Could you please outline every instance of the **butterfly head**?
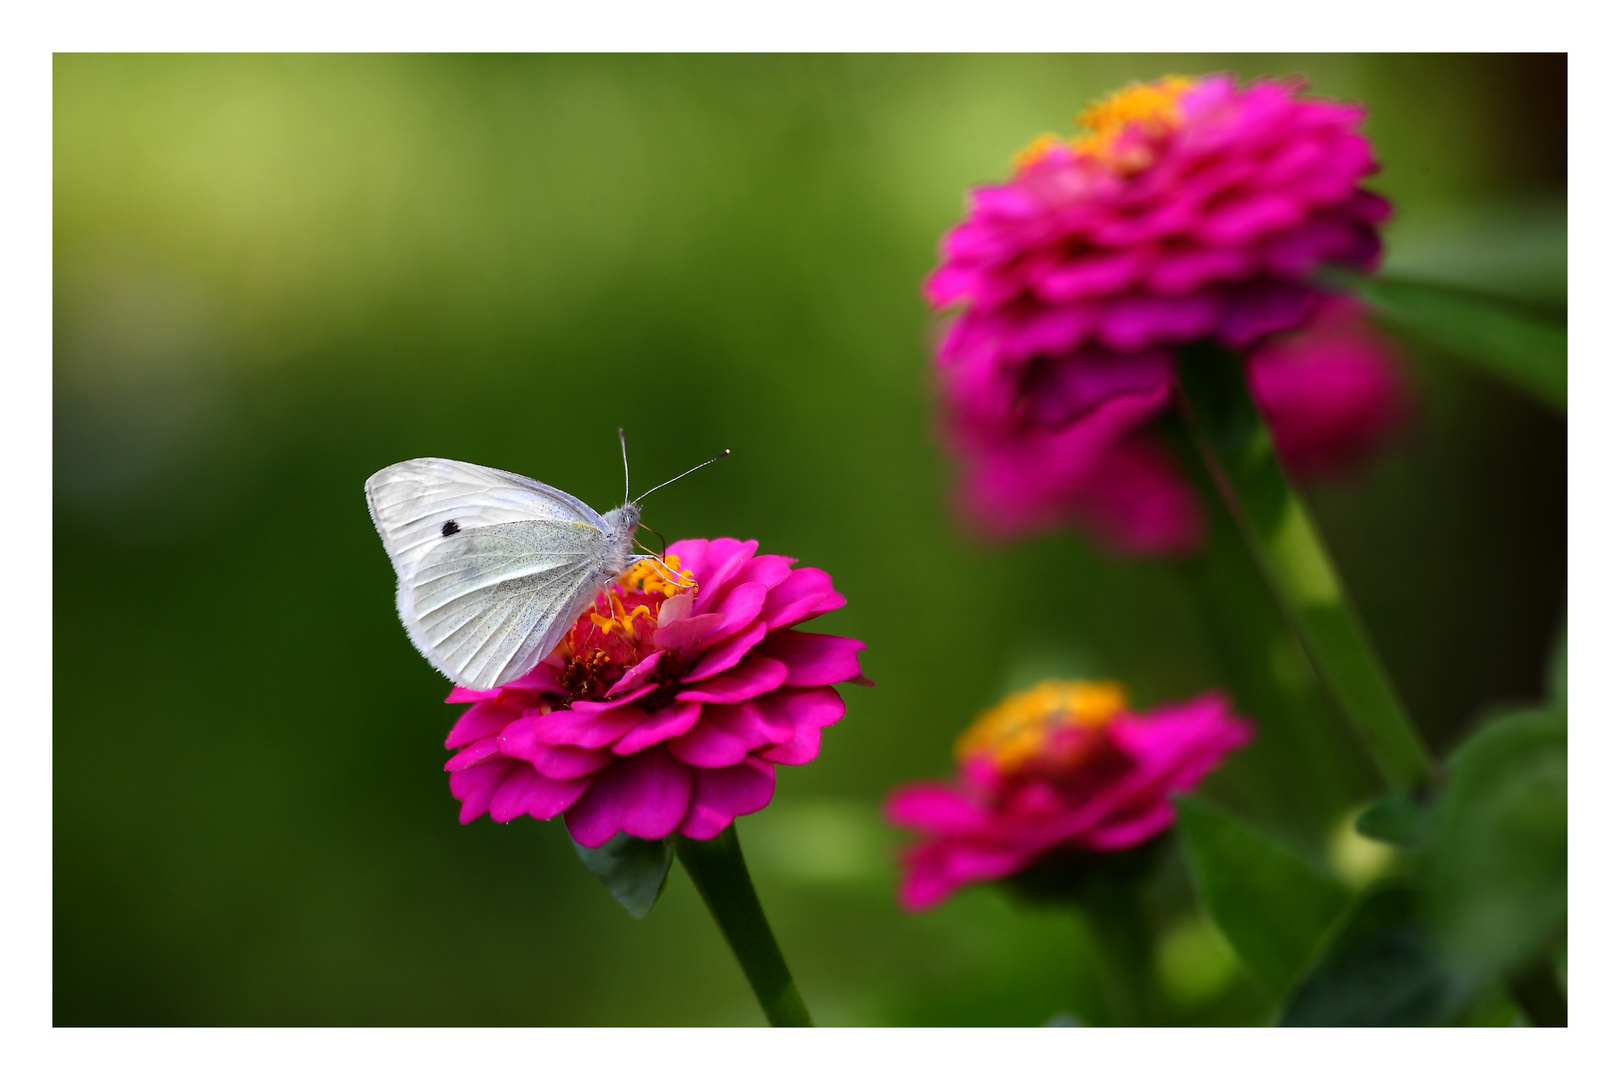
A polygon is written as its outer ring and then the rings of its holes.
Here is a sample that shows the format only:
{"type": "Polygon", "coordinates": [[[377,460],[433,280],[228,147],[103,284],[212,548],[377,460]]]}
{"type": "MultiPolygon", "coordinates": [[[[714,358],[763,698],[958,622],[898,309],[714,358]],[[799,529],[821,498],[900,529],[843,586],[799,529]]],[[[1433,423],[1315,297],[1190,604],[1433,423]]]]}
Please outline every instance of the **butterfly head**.
{"type": "Polygon", "coordinates": [[[637,502],[628,502],[623,505],[604,514],[603,518],[615,534],[622,533],[627,536],[631,535],[640,523],[641,519],[641,510],[637,502]]]}

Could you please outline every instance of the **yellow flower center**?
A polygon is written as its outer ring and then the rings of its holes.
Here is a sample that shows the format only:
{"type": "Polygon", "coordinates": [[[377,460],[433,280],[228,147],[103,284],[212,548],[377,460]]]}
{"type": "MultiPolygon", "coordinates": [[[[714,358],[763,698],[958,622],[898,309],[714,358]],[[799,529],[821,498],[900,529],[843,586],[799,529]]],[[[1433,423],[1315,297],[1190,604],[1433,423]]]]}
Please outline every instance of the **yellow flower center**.
{"type": "Polygon", "coordinates": [[[678,555],[670,554],[663,558],[662,563],[651,559],[644,559],[631,565],[618,580],[619,586],[627,592],[659,592],[667,598],[672,597],[681,589],[696,589],[695,577],[689,572],[681,570],[681,561],[678,555]]]}
{"type": "MultiPolygon", "coordinates": [[[[1169,76],[1146,83],[1134,83],[1090,105],[1075,118],[1081,133],[1066,142],[1077,154],[1098,160],[1121,172],[1137,172],[1152,162],[1151,152],[1143,145],[1133,143],[1121,149],[1121,136],[1132,128],[1149,136],[1160,136],[1179,127],[1183,119],[1180,107],[1180,100],[1194,84],[1194,79],[1181,76],[1169,76]]],[[[1042,134],[1017,155],[1014,163],[1021,170],[1044,157],[1049,150],[1065,141],[1051,134],[1042,134]]]]}
{"type": "Polygon", "coordinates": [[[1021,693],[1015,694],[981,715],[956,741],[955,750],[958,761],[987,755],[1001,771],[1013,770],[1045,752],[1054,734],[1063,730],[1103,726],[1127,707],[1123,688],[1116,682],[1102,682],[1047,680],[1021,693]]]}

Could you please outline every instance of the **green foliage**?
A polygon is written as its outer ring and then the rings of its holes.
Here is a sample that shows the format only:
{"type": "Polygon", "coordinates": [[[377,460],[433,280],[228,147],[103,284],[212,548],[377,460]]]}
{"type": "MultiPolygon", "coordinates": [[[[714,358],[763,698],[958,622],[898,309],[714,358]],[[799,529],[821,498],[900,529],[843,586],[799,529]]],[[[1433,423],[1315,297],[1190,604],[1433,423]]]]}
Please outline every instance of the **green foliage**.
{"type": "Polygon", "coordinates": [[[1567,905],[1567,718],[1561,705],[1498,716],[1467,741],[1449,759],[1437,804],[1432,812],[1407,799],[1389,799],[1364,813],[1356,826],[1365,834],[1422,849],[1422,860],[1412,881],[1366,895],[1336,934],[1330,947],[1290,998],[1281,1022],[1291,1025],[1424,1025],[1455,1021],[1481,992],[1505,977],[1537,1023],[1564,1023],[1562,992],[1541,955],[1565,921],[1567,905]]]}
{"type": "Polygon", "coordinates": [[[1434,850],[1428,869],[1426,897],[1428,913],[1443,943],[1459,963],[1482,977],[1517,967],[1543,948],[1564,921],[1567,902],[1567,718],[1561,706],[1503,715],[1472,737],[1452,756],[1439,809],[1434,850]]]}
{"type": "Polygon", "coordinates": [[[1320,949],[1325,937],[1350,902],[1346,890],[1271,838],[1195,796],[1178,799],[1178,825],[1203,904],[1245,968],[1267,994],[1276,1000],[1286,993],[1320,949]]]}
{"type": "Polygon", "coordinates": [[[1336,933],[1326,952],[1290,997],[1278,1022],[1284,1026],[1423,1026],[1441,1023],[1456,1011],[1461,993],[1444,956],[1438,951],[1419,914],[1420,902],[1417,891],[1407,886],[1373,890],[1366,894],[1336,933]]]}
{"type": "Polygon", "coordinates": [[[1364,836],[1403,848],[1416,849],[1424,847],[1430,838],[1433,815],[1429,807],[1406,795],[1392,795],[1384,798],[1362,812],[1355,821],[1355,829],[1364,836]]]}
{"type": "Polygon", "coordinates": [[[1460,358],[1472,361],[1559,411],[1567,411],[1568,329],[1541,317],[1525,314],[1503,301],[1436,284],[1379,277],[1354,283],[1356,293],[1373,307],[1379,320],[1392,330],[1437,347],[1460,358]]]}
{"type": "Polygon", "coordinates": [[[608,887],[614,898],[635,918],[645,917],[662,894],[674,856],[671,844],[666,840],[643,840],[621,832],[599,848],[592,849],[574,842],[574,847],[584,865],[608,887]]]}

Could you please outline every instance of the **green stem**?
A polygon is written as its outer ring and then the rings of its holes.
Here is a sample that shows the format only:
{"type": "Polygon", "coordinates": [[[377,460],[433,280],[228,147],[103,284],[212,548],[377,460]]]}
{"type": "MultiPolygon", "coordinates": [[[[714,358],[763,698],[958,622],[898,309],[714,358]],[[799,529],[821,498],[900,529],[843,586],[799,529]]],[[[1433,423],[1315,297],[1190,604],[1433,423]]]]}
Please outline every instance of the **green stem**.
{"type": "Polygon", "coordinates": [[[1161,1015],[1154,957],[1152,926],[1132,883],[1099,874],[1085,883],[1077,898],[1086,922],[1102,981],[1111,1026],[1144,1026],[1159,1022],[1161,1015]]]}
{"type": "Polygon", "coordinates": [[[698,841],[675,835],[675,852],[693,881],[742,968],[771,1026],[813,1026],[811,1018],[784,960],[753,887],[734,825],[710,841],[698,841]]]}
{"type": "Polygon", "coordinates": [[[1202,618],[1209,647],[1224,674],[1237,711],[1259,723],[1260,737],[1246,755],[1226,766],[1251,799],[1262,803],[1275,823],[1296,833],[1299,840],[1316,845],[1339,813],[1365,789],[1369,777],[1358,756],[1354,737],[1336,721],[1308,659],[1278,607],[1219,491],[1212,485],[1186,423],[1177,415],[1168,422],[1184,467],[1209,511],[1204,544],[1180,565],[1202,618]]]}
{"type": "Polygon", "coordinates": [[[1550,1027],[1568,1027],[1567,1001],[1552,961],[1544,955],[1524,969],[1513,974],[1508,980],[1510,992],[1524,1014],[1535,1026],[1550,1027]]]}
{"type": "Polygon", "coordinates": [[[1281,471],[1267,430],[1251,400],[1242,359],[1218,346],[1202,344],[1184,348],[1179,367],[1179,404],[1212,479],[1232,511],[1249,546],[1325,687],[1359,734],[1389,786],[1399,792],[1421,787],[1430,780],[1433,766],[1346,593],[1309,514],[1281,471]]]}

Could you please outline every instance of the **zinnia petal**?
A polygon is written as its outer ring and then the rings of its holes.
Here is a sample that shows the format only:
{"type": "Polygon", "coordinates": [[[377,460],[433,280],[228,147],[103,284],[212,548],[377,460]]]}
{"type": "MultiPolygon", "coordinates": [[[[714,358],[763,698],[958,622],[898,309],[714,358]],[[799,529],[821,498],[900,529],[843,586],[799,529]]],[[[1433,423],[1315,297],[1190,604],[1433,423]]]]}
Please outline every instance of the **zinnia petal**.
{"type": "Polygon", "coordinates": [[[766,636],[768,626],[762,621],[751,625],[727,638],[715,642],[705,650],[702,657],[683,680],[689,683],[696,683],[732,669],[766,636]]]}
{"type": "Polygon", "coordinates": [[[682,834],[696,840],[711,840],[727,827],[736,817],[758,811],[769,803],[774,792],[775,779],[774,766],[749,757],[739,764],[728,768],[695,770],[692,794],[687,812],[678,829],[682,834]]]}
{"type": "Polygon", "coordinates": [[[783,630],[767,636],[756,651],[757,655],[778,661],[786,666],[785,678],[777,685],[800,686],[816,686],[849,680],[862,675],[857,655],[865,646],[863,642],[846,637],[789,630],[783,630]]]}
{"type": "Polygon", "coordinates": [[[599,847],[621,831],[643,839],[660,839],[675,830],[685,816],[692,791],[692,769],[670,757],[662,747],[655,747],[638,754],[616,759],[591,777],[587,790],[565,811],[565,822],[574,840],[587,847],[599,847]]]}
{"type": "Polygon", "coordinates": [[[697,702],[736,703],[763,694],[782,685],[789,675],[788,665],[776,659],[755,655],[728,671],[694,684],[689,684],[676,695],[678,700],[697,702]]]}
{"type": "Polygon", "coordinates": [[[446,748],[452,749],[498,733],[520,715],[510,709],[487,702],[480,702],[464,712],[452,728],[445,742],[446,748]]]}
{"type": "Polygon", "coordinates": [[[703,710],[703,706],[697,702],[678,702],[650,714],[637,726],[619,738],[612,746],[613,753],[620,755],[632,754],[658,743],[684,735],[694,726],[703,710]]]}

